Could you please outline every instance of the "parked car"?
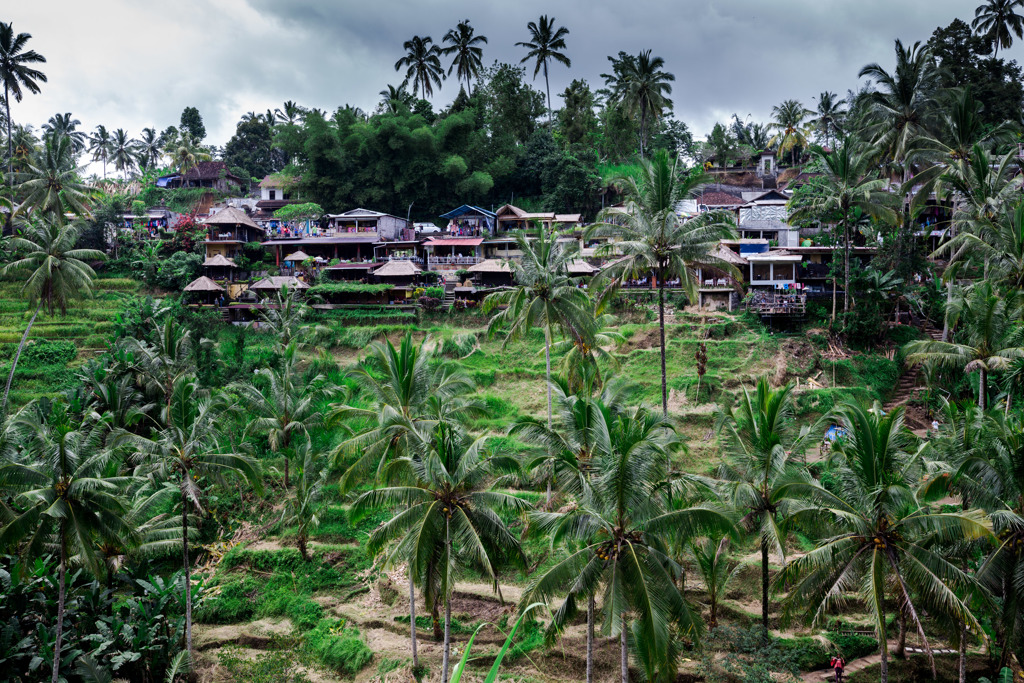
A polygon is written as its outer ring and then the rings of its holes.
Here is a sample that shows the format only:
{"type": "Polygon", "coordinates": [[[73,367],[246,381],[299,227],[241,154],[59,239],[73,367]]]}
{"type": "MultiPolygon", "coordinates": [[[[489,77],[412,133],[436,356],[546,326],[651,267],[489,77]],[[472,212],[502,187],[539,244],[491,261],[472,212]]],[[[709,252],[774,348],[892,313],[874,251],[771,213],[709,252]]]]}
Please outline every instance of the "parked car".
{"type": "Polygon", "coordinates": [[[442,232],[441,228],[432,223],[414,223],[414,228],[417,233],[426,234],[436,234],[442,232]]]}

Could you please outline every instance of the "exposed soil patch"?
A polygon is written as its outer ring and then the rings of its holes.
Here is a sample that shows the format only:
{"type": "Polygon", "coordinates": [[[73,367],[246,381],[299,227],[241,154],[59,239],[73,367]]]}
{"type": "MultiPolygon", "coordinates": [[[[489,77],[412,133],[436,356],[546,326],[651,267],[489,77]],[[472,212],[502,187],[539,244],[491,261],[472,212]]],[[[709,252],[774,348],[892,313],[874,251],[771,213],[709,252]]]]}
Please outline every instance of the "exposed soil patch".
{"type": "Polygon", "coordinates": [[[660,331],[656,325],[646,329],[637,331],[628,339],[622,344],[619,351],[623,354],[627,354],[635,350],[642,349],[656,349],[660,347],[660,331]]]}

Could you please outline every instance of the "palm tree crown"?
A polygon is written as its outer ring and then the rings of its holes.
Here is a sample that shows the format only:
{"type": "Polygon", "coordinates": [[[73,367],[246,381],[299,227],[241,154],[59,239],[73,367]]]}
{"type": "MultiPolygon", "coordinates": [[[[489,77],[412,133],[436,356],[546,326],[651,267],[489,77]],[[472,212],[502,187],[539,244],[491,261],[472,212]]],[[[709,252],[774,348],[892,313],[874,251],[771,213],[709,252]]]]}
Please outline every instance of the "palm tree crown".
{"type": "Polygon", "coordinates": [[[477,77],[482,65],[482,49],[479,45],[488,43],[487,37],[482,35],[476,35],[468,19],[458,23],[455,29],[449,30],[443,38],[443,42],[449,45],[441,50],[441,54],[454,56],[448,72],[448,76],[455,70],[458,80],[465,79],[467,86],[467,95],[471,89],[471,79],[477,77]]]}
{"type": "Polygon", "coordinates": [[[13,187],[13,141],[11,133],[12,125],[10,106],[12,98],[18,102],[22,101],[25,89],[34,94],[40,92],[39,82],[47,82],[46,74],[30,65],[45,63],[46,59],[34,50],[25,50],[26,45],[31,38],[31,34],[25,33],[15,34],[12,23],[0,22],[0,80],[3,84],[4,94],[5,117],[7,126],[9,187],[13,187]]]}
{"type": "Polygon", "coordinates": [[[986,0],[984,4],[977,6],[972,26],[979,34],[983,34],[991,43],[994,49],[994,57],[997,56],[999,48],[1008,48],[1012,46],[1014,34],[1018,38],[1024,38],[1024,15],[1019,14],[1013,10],[1024,7],[1024,0],[986,0]]]}
{"type": "Polygon", "coordinates": [[[648,121],[655,121],[661,117],[665,109],[672,109],[672,101],[668,96],[672,91],[671,83],[676,79],[674,75],[663,70],[664,60],[659,56],[652,57],[650,49],[633,56],[620,51],[618,58],[608,57],[613,66],[613,74],[601,74],[610,90],[610,102],[620,105],[629,116],[640,116],[640,156],[644,156],[645,145],[648,134],[648,121]]]}
{"type": "Polygon", "coordinates": [[[527,26],[530,36],[530,41],[517,42],[516,46],[528,48],[528,54],[521,59],[520,63],[524,63],[534,59],[534,78],[543,70],[546,86],[549,122],[551,121],[551,103],[549,79],[549,62],[555,61],[571,68],[571,59],[563,52],[566,48],[565,38],[571,32],[565,27],[555,27],[555,18],[542,15],[537,22],[530,21],[527,26]]]}
{"type": "Polygon", "coordinates": [[[444,72],[440,62],[440,56],[442,52],[439,46],[433,44],[432,38],[415,36],[402,44],[407,54],[395,63],[395,70],[399,71],[402,67],[406,67],[405,79],[413,84],[414,88],[419,88],[424,99],[433,94],[434,86],[440,87],[444,72]]]}
{"type": "Polygon", "coordinates": [[[814,113],[797,100],[791,99],[773,107],[772,112],[774,119],[769,126],[777,132],[769,141],[769,145],[775,145],[781,155],[788,151],[792,152],[794,165],[797,146],[802,149],[807,148],[807,132],[806,119],[814,113]]]}

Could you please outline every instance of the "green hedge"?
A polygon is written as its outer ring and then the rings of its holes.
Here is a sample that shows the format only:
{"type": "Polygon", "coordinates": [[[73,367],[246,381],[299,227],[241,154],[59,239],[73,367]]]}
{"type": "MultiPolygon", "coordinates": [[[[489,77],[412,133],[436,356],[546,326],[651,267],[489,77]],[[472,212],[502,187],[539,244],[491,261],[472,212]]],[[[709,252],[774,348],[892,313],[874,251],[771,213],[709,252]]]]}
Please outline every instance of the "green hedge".
{"type": "Polygon", "coordinates": [[[368,284],[351,282],[340,282],[336,283],[327,283],[314,286],[308,290],[308,294],[313,295],[323,295],[349,293],[379,294],[393,289],[394,285],[388,284],[368,284]]]}
{"type": "Polygon", "coordinates": [[[326,666],[346,676],[354,676],[366,666],[373,658],[373,653],[363,640],[358,630],[347,626],[344,620],[332,619],[323,619],[306,636],[304,649],[326,666]]]}

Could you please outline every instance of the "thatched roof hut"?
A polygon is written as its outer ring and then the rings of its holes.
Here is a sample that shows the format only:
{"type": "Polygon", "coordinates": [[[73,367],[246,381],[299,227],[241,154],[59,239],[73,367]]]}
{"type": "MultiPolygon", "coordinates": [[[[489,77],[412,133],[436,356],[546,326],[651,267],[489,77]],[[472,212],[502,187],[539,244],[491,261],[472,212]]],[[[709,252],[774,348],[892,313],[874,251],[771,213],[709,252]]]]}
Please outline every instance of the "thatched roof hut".
{"type": "Polygon", "coordinates": [[[601,270],[600,269],[583,260],[574,260],[567,263],[566,268],[569,275],[576,276],[586,276],[593,275],[601,270]]]}
{"type": "Polygon", "coordinates": [[[238,268],[237,264],[231,259],[219,253],[206,259],[203,263],[203,267],[219,267],[238,268]]]}
{"type": "Polygon", "coordinates": [[[310,256],[301,250],[297,250],[297,251],[285,256],[283,260],[287,261],[296,262],[302,262],[310,258],[310,256]]]}
{"type": "Polygon", "coordinates": [[[414,263],[406,260],[394,260],[386,263],[382,266],[374,271],[373,274],[378,277],[395,277],[408,278],[415,277],[423,271],[414,263]]]}
{"type": "Polygon", "coordinates": [[[245,226],[263,232],[263,228],[259,227],[243,210],[233,207],[229,207],[218,211],[213,215],[205,219],[204,223],[208,225],[223,226],[245,226]]]}
{"type": "Polygon", "coordinates": [[[467,268],[467,271],[473,273],[512,273],[510,265],[505,261],[497,259],[488,259],[467,268]]]}
{"type": "Polygon", "coordinates": [[[211,279],[205,276],[202,276],[185,286],[184,291],[187,292],[224,292],[225,288],[215,282],[211,279]]]}
{"type": "Polygon", "coordinates": [[[286,286],[292,290],[302,290],[309,289],[311,286],[305,283],[293,276],[268,276],[249,286],[249,290],[260,292],[275,292],[280,290],[282,286],[286,286]]]}

